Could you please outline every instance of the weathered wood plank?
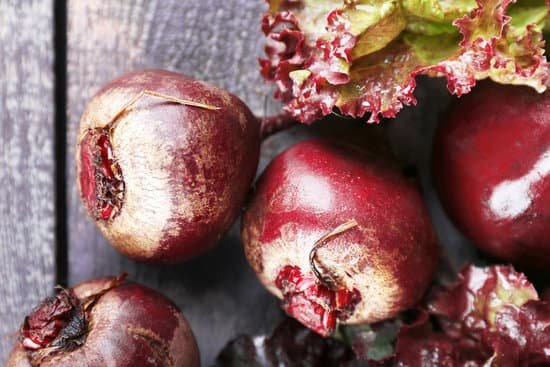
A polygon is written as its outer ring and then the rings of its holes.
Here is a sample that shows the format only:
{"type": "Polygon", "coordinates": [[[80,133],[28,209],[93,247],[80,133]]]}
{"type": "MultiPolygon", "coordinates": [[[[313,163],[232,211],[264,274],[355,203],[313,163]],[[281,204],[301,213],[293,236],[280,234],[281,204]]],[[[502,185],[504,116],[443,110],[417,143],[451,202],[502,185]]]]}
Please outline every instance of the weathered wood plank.
{"type": "Polygon", "coordinates": [[[106,243],[82,210],[74,182],[74,147],[76,127],[86,101],[105,82],[123,72],[139,68],[159,67],[179,71],[224,87],[244,99],[256,113],[262,114],[267,90],[258,73],[257,59],[261,52],[263,41],[260,33],[259,15],[265,8],[265,2],[244,0],[166,1],[97,1],[79,0],[69,1],[68,18],[68,110],[69,114],[68,157],[69,166],[68,185],[70,189],[69,216],[69,236],[70,282],[75,283],[89,278],[125,271],[134,279],[160,290],[176,302],[183,310],[194,330],[201,350],[203,366],[210,365],[218,351],[232,337],[239,333],[258,332],[271,329],[280,312],[276,302],[259,284],[246,263],[241,248],[237,228],[232,230],[217,249],[199,259],[177,266],[160,268],[138,264],[121,256],[106,243]]]}
{"type": "Polygon", "coordinates": [[[51,0],[20,1],[14,0],[0,1],[0,211],[0,273],[2,280],[0,284],[0,365],[4,365],[15,338],[15,334],[22,319],[40,299],[51,293],[55,280],[54,257],[54,156],[53,141],[54,135],[53,70],[53,5],[51,0]]]}

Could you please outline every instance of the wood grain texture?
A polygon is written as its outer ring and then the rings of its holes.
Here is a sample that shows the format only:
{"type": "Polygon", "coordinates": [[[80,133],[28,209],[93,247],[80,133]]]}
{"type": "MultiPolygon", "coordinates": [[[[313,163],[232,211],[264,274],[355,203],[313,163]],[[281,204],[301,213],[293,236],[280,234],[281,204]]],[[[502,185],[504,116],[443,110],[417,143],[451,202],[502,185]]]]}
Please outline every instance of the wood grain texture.
{"type": "Polygon", "coordinates": [[[69,127],[68,141],[69,237],[69,279],[72,284],[91,278],[126,271],[132,279],[142,282],[159,290],[176,302],[189,320],[197,338],[204,366],[210,366],[218,352],[229,339],[240,333],[269,331],[281,314],[276,301],[260,285],[247,264],[241,247],[236,225],[215,250],[195,260],[177,266],[158,267],[139,264],[123,257],[109,246],[86,216],[79,199],[74,180],[74,144],[79,119],[87,100],[105,83],[119,74],[133,69],[157,67],[179,71],[225,88],[245,100],[255,113],[262,114],[264,102],[268,91],[258,72],[257,59],[261,52],[263,41],[259,26],[259,15],[265,8],[264,1],[232,0],[182,1],[176,0],[137,1],[107,1],[69,0],[68,17],[68,105],[69,127]]]}
{"type": "Polygon", "coordinates": [[[53,139],[54,135],[53,72],[53,3],[49,0],[24,1],[0,0],[0,217],[0,271],[2,279],[0,283],[0,365],[4,365],[15,338],[15,334],[24,317],[43,297],[52,292],[55,278],[54,259],[54,158],[53,139]]]}

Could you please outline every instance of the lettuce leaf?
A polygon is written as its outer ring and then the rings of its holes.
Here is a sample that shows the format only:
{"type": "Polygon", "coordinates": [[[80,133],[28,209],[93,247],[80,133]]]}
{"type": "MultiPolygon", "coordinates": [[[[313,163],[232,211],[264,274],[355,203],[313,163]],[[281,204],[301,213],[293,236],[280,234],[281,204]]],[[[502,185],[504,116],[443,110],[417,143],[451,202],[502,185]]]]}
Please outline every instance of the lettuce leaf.
{"type": "Polygon", "coordinates": [[[302,122],[310,123],[338,108],[342,114],[359,118],[370,112],[369,122],[378,122],[381,117],[394,117],[403,106],[416,103],[413,93],[416,86],[415,77],[421,74],[447,77],[449,91],[459,96],[469,92],[478,80],[488,78],[503,84],[527,85],[542,93],[547,88],[549,69],[545,55],[542,31],[548,19],[549,2],[542,0],[407,0],[270,0],[270,10],[263,16],[262,29],[266,36],[266,58],[260,60],[262,74],[266,80],[274,82],[276,87],[275,97],[285,103],[285,109],[302,122]]]}
{"type": "Polygon", "coordinates": [[[462,331],[470,333],[480,330],[495,331],[496,315],[506,306],[514,306],[519,307],[531,300],[538,300],[537,291],[524,275],[515,271],[511,266],[494,266],[483,268],[471,266],[467,266],[459,273],[459,281],[452,286],[445,289],[440,289],[433,294],[428,306],[430,313],[436,315],[440,318],[453,322],[460,320],[459,326],[462,331]]]}
{"type": "Polygon", "coordinates": [[[539,299],[536,290],[523,274],[517,272],[510,266],[493,266],[482,268],[469,265],[460,272],[458,281],[453,285],[435,290],[431,296],[424,311],[424,317],[401,329],[397,341],[395,357],[401,364],[411,366],[439,366],[443,365],[462,366],[520,366],[543,365],[550,363],[550,304],[539,299]],[[436,319],[442,331],[435,331],[428,319],[427,314],[436,319]],[[431,364],[421,364],[429,359],[431,364]]]}
{"type": "Polygon", "coordinates": [[[351,345],[358,358],[367,360],[371,365],[389,367],[399,366],[424,367],[454,366],[458,367],[535,366],[549,365],[550,361],[550,303],[539,300],[536,290],[523,274],[517,272],[510,266],[493,266],[482,268],[468,265],[458,275],[458,280],[451,285],[434,288],[423,304],[398,316],[396,320],[384,322],[376,326],[348,326],[340,332],[347,337],[343,339],[346,344],[351,345]],[[381,348],[384,353],[378,358],[370,352],[381,348]]]}

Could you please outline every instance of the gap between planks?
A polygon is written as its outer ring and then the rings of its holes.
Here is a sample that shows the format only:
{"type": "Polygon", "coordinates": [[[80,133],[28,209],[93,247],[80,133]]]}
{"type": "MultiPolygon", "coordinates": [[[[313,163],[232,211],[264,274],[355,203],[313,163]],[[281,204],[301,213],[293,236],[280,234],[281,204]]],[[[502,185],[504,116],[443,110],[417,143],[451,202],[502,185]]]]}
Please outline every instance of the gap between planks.
{"type": "Polygon", "coordinates": [[[55,241],[56,247],[55,252],[56,284],[66,287],[68,282],[68,238],[67,215],[68,200],[66,187],[67,159],[66,153],[67,125],[67,10],[67,0],[53,0],[54,22],[53,42],[54,46],[54,131],[55,187],[55,241]]]}

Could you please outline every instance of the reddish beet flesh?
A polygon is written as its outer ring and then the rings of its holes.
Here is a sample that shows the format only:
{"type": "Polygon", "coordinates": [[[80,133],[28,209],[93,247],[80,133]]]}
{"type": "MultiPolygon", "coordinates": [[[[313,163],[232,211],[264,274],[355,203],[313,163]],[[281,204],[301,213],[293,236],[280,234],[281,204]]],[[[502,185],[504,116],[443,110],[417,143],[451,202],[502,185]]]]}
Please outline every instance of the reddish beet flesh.
{"type": "Polygon", "coordinates": [[[442,123],[436,137],[434,151],[434,177],[443,205],[457,226],[482,249],[493,256],[523,265],[541,267],[550,265],[550,93],[539,95],[527,88],[502,86],[491,83],[486,83],[470,95],[459,100],[442,123]]]}
{"type": "Polygon", "coordinates": [[[142,261],[171,263],[183,261],[208,250],[216,243],[235,220],[255,173],[259,157],[260,129],[259,123],[242,101],[225,91],[210,85],[179,74],[160,70],[146,70],[124,75],[112,81],[100,90],[89,103],[80,121],[80,138],[77,148],[77,174],[82,200],[90,216],[111,244],[127,256],[142,261]]]}
{"type": "Polygon", "coordinates": [[[536,290],[523,274],[517,272],[510,266],[493,266],[485,268],[479,268],[470,265],[465,267],[458,275],[458,281],[450,286],[435,288],[426,303],[427,307],[419,312],[418,318],[411,324],[403,326],[398,333],[395,354],[396,363],[391,365],[408,366],[451,366],[455,367],[478,366],[550,366],[550,304],[539,300],[536,290]]]}
{"type": "Polygon", "coordinates": [[[281,154],[272,161],[258,182],[252,201],[243,218],[242,231],[245,253],[251,265],[260,279],[269,290],[283,300],[283,307],[288,313],[313,330],[324,336],[331,334],[337,323],[357,323],[378,321],[392,316],[417,302],[429,284],[438,256],[438,246],[427,212],[415,186],[402,177],[393,162],[388,159],[381,159],[358,148],[319,140],[313,140],[297,144],[281,154]]]}
{"type": "Polygon", "coordinates": [[[289,315],[299,320],[317,333],[323,336],[329,336],[334,331],[337,319],[344,321],[353,311],[355,306],[360,300],[359,292],[355,289],[351,291],[344,289],[333,291],[319,281],[315,276],[310,274],[306,275],[302,274],[300,267],[287,265],[280,271],[275,283],[280,290],[283,296],[283,307],[289,315]]]}
{"type": "Polygon", "coordinates": [[[121,174],[120,169],[114,159],[108,131],[100,130],[96,131],[90,130],[86,134],[81,143],[81,165],[80,185],[82,192],[82,196],[88,210],[96,220],[106,220],[113,219],[120,211],[124,198],[124,182],[121,174]]]}
{"type": "Polygon", "coordinates": [[[41,306],[27,317],[26,317],[21,331],[22,343],[25,348],[35,350],[46,347],[56,340],[62,331],[66,329],[69,325],[83,319],[80,310],[80,302],[72,290],[63,290],[55,296],[49,298],[44,301],[41,306]]]}
{"type": "Polygon", "coordinates": [[[105,278],[87,282],[68,290],[62,290],[55,296],[48,298],[26,318],[20,332],[20,338],[13,350],[8,361],[7,367],[48,367],[111,366],[115,367],[132,366],[199,366],[199,356],[195,340],[187,323],[175,305],[155,291],[134,283],[121,283],[122,279],[105,278]]]}

